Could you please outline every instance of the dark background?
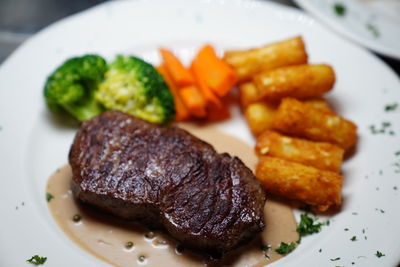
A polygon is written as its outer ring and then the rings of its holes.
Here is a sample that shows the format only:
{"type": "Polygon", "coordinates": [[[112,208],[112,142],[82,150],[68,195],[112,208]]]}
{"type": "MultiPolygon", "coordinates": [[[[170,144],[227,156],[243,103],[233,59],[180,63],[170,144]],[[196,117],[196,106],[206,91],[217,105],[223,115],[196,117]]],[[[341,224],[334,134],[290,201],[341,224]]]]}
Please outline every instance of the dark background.
{"type": "MultiPolygon", "coordinates": [[[[25,40],[46,26],[60,19],[106,1],[112,0],[0,0],[0,64],[25,40]]],[[[400,61],[377,55],[380,57],[400,76],[400,61]]],[[[273,1],[298,8],[291,0],[274,0],[273,1]]]]}

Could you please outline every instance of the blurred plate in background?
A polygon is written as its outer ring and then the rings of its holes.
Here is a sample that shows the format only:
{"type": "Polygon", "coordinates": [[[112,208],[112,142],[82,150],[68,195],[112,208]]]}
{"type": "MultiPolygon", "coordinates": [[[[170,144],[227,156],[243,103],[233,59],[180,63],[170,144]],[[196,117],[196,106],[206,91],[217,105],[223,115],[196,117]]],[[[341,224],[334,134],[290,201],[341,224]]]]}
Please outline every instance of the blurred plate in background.
{"type": "Polygon", "coordinates": [[[394,58],[400,59],[400,1],[396,0],[299,0],[294,0],[297,4],[337,32],[358,43],[380,54],[394,58]]]}

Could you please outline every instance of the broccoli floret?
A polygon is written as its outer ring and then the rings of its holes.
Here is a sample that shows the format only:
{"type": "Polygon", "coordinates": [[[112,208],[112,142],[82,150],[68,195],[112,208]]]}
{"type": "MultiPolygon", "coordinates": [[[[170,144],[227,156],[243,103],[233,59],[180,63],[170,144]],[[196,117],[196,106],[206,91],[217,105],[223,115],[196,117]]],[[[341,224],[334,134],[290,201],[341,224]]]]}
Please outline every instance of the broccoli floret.
{"type": "Polygon", "coordinates": [[[108,109],[118,110],[135,116],[154,123],[165,123],[173,119],[175,112],[173,98],[165,82],[162,77],[152,65],[138,58],[131,56],[117,56],[116,60],[110,64],[106,73],[104,81],[99,85],[99,89],[96,94],[96,99],[108,109]]]}
{"type": "Polygon", "coordinates": [[[95,55],[84,55],[86,56],[72,58],[67,60],[60,66],[49,76],[45,85],[44,93],[46,101],[51,110],[56,111],[66,111],[75,118],[80,121],[85,121],[101,113],[104,109],[101,104],[96,101],[95,96],[99,83],[103,80],[107,67],[107,63],[102,57],[95,55]]]}

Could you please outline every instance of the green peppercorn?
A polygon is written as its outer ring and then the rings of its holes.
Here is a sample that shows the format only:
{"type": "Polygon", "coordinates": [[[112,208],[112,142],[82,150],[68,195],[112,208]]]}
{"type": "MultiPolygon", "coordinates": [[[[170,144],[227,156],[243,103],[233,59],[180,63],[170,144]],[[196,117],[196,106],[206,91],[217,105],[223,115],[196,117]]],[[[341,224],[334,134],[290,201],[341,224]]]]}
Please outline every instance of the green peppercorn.
{"type": "Polygon", "coordinates": [[[80,222],[82,218],[81,215],[77,214],[75,214],[72,219],[75,223],[76,223],[80,222]]]}

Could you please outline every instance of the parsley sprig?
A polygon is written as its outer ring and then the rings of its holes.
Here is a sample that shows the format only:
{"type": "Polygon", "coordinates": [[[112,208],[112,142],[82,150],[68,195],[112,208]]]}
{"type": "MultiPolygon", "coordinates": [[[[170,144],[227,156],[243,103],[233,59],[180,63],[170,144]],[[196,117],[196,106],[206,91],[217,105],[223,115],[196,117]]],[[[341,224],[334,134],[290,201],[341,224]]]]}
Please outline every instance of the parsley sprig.
{"type": "Polygon", "coordinates": [[[336,3],[333,5],[333,9],[337,16],[343,17],[346,13],[346,6],[345,8],[344,4],[340,3],[336,3]]]}
{"type": "Polygon", "coordinates": [[[285,255],[293,251],[296,247],[296,246],[295,242],[290,242],[289,244],[284,242],[281,242],[280,245],[275,251],[280,254],[285,255]]]}
{"type": "Polygon", "coordinates": [[[40,265],[45,263],[47,259],[47,257],[42,257],[38,255],[35,255],[33,256],[29,259],[26,261],[28,262],[35,265],[40,265]]]}
{"type": "Polygon", "coordinates": [[[47,202],[49,202],[55,197],[50,193],[46,193],[46,198],[47,202]]]}
{"type": "Polygon", "coordinates": [[[320,232],[323,225],[328,225],[330,221],[324,222],[326,223],[318,222],[318,218],[314,218],[310,217],[307,213],[300,215],[300,221],[296,229],[296,230],[300,235],[301,237],[304,236],[320,232]]]}
{"type": "Polygon", "coordinates": [[[398,105],[398,103],[396,102],[394,103],[385,105],[384,110],[387,112],[391,111],[395,111],[397,109],[398,105]]]}

